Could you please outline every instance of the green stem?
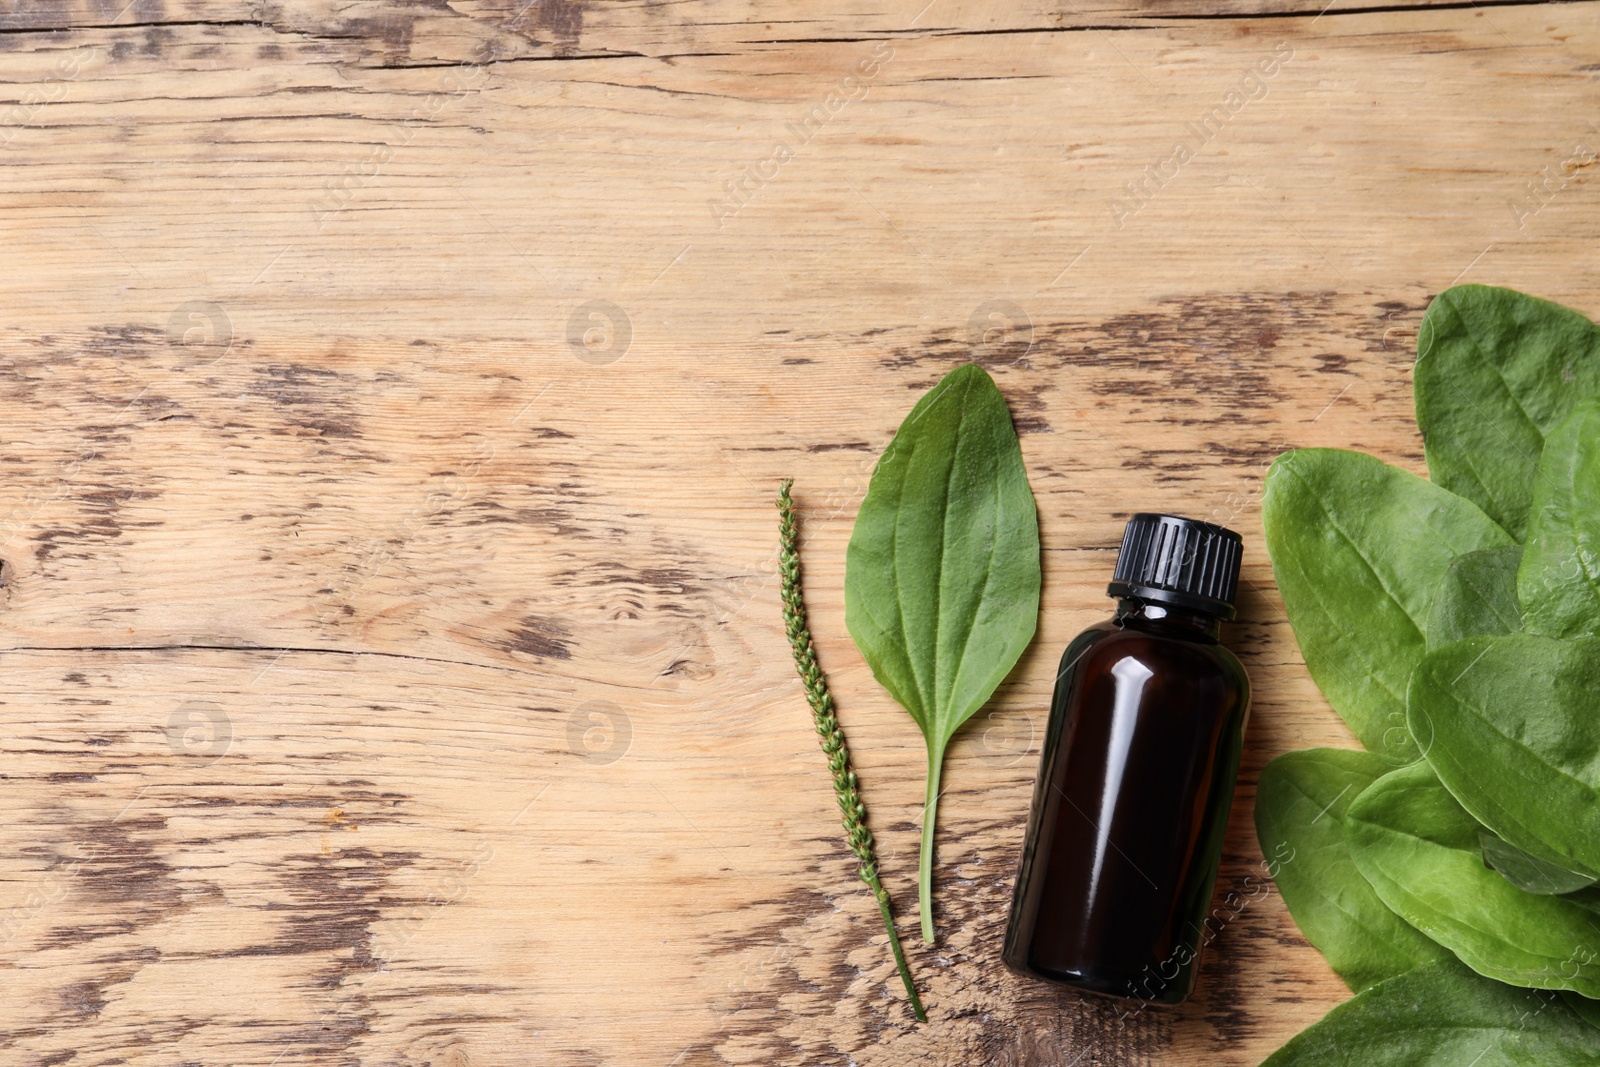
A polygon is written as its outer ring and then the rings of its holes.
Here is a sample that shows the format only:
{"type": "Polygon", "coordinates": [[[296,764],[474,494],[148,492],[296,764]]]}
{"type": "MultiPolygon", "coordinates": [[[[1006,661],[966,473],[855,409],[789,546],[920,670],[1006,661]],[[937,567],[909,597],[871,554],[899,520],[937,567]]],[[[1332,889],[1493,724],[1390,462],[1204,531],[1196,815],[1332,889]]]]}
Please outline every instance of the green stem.
{"type": "Polygon", "coordinates": [[[872,891],[884,921],[893,955],[917,1020],[926,1021],[894,923],[888,895],[879,878],[873,837],[866,825],[866,812],[843,732],[836,715],[833,701],[815,654],[801,590],[797,526],[790,491],[792,479],[782,480],[777,504],[780,511],[780,570],[786,632],[792,649],[797,670],[803,682],[822,749],[827,756],[848,845],[860,862],[858,874],[872,891]]]}
{"type": "Polygon", "coordinates": [[[861,876],[871,889],[878,904],[888,934],[890,946],[915,1015],[918,1021],[926,1021],[927,1017],[911,978],[903,949],[894,924],[889,895],[882,885],[876,872],[863,867],[861,876]]]}
{"type": "Polygon", "coordinates": [[[935,941],[932,901],[932,882],[935,830],[944,754],[943,747],[930,747],[920,852],[919,875],[919,904],[923,940],[930,943],[935,941]]]}

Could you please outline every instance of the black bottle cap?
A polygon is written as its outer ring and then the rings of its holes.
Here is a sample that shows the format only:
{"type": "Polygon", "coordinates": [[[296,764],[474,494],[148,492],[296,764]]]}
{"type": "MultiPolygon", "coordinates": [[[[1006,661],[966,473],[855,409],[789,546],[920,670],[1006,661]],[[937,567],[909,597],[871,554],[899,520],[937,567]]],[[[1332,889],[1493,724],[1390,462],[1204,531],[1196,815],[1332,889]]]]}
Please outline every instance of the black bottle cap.
{"type": "Polygon", "coordinates": [[[1138,513],[1129,519],[1107,594],[1114,597],[1131,597],[1208,613],[1226,620],[1233,618],[1243,540],[1238,533],[1215,524],[1166,514],[1138,513]]]}

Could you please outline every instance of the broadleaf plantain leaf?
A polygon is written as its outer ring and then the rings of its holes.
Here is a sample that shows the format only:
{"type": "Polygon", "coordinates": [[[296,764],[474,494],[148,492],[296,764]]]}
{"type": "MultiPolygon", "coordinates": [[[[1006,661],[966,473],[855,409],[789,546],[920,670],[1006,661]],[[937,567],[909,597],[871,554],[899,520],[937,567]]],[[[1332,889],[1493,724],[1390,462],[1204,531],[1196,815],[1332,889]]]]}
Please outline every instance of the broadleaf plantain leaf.
{"type": "Polygon", "coordinates": [[[1515,537],[1522,541],[1545,436],[1582,400],[1600,396],[1600,328],[1573,309],[1504,288],[1463,284],[1443,291],[1431,302],[1420,327],[1414,377],[1415,409],[1430,475],[1434,482],[1473,501],[1515,537]]]}
{"type": "Polygon", "coordinates": [[[923,936],[932,941],[931,873],[938,794],[945,751],[956,730],[985,704],[1031,641],[1036,630],[1041,576],[1037,513],[1009,410],[995,383],[981,367],[971,363],[951,371],[913,408],[875,468],[847,550],[845,597],[846,624],[875,677],[911,715],[925,735],[929,762],[919,881],[923,936]]]}

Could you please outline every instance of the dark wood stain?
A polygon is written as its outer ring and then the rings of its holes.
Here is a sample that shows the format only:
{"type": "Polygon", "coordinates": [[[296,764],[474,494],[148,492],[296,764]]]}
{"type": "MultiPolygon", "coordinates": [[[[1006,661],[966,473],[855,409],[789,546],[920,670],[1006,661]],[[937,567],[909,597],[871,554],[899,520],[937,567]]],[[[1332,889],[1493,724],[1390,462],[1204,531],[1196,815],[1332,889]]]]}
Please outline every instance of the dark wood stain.
{"type": "Polygon", "coordinates": [[[257,390],[272,399],[283,417],[285,426],[273,432],[294,434],[309,431],[317,437],[335,439],[359,439],[362,435],[357,414],[349,398],[358,391],[355,382],[343,382],[341,373],[327,368],[300,364],[266,363],[253,365],[257,390]]]}
{"type": "Polygon", "coordinates": [[[134,812],[116,820],[96,821],[71,827],[85,857],[78,863],[72,888],[97,904],[113,906],[102,920],[52,925],[45,936],[46,943],[63,948],[126,934],[165,920],[183,906],[183,890],[166,859],[166,848],[160,843],[166,831],[166,820],[158,815],[134,812]]]}
{"type": "MultiPolygon", "coordinates": [[[[1069,405],[1076,390],[1111,400],[1150,400],[1170,409],[1190,408],[1194,416],[1174,415],[1173,422],[1197,421],[1221,424],[1252,420],[1264,408],[1284,401],[1288,395],[1277,379],[1283,361],[1278,349],[1284,337],[1303,337],[1342,312],[1329,292],[1288,292],[1274,296],[1248,292],[1162,298],[1151,309],[1114,316],[1102,321],[1034,321],[1031,346],[1021,358],[988,363],[992,373],[1008,375],[1010,366],[1043,373],[1043,377],[1023,375],[1032,383],[1020,392],[1007,392],[1020,433],[1050,432],[1043,401],[1045,390],[1064,390],[1069,405]]],[[[933,333],[913,346],[895,345],[879,363],[897,372],[931,364],[944,370],[974,359],[975,351],[954,328],[933,333]]],[[[919,377],[907,387],[924,390],[932,382],[919,377]]]]}
{"type": "Polygon", "coordinates": [[[518,628],[514,629],[500,645],[504,649],[540,658],[571,659],[570,630],[555,619],[534,615],[524,615],[518,628]]]}
{"type": "Polygon", "coordinates": [[[550,36],[558,54],[568,54],[577,48],[583,27],[585,7],[585,0],[542,0],[531,10],[532,18],[537,27],[550,36]]]}
{"type": "Polygon", "coordinates": [[[1319,353],[1315,357],[1318,362],[1317,372],[1333,374],[1352,374],[1346,368],[1351,362],[1349,358],[1343,355],[1335,353],[1319,353]]]}
{"type": "Polygon", "coordinates": [[[494,499],[476,499],[460,507],[458,522],[464,526],[522,525],[543,528],[558,538],[591,536],[591,528],[574,509],[555,506],[514,508],[494,499]]]}

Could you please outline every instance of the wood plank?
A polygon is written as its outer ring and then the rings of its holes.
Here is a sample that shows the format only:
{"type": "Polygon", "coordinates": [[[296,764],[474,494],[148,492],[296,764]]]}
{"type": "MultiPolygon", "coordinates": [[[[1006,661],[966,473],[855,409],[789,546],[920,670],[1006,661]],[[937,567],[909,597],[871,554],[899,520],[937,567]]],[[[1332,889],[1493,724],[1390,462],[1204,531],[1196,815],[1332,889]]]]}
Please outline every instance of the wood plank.
{"type": "Polygon", "coordinates": [[[80,29],[122,27],[131,30],[125,51],[161,52],[179,28],[200,25],[230,36],[253,29],[269,30],[291,48],[307,45],[367,66],[405,66],[481,61],[487,54],[499,59],[629,56],[671,57],[783,49],[810,42],[865,42],[906,35],[985,35],[1129,28],[1199,19],[1306,16],[1468,7],[1479,10],[1530,5],[1535,0],[1491,0],[1475,5],[1456,0],[1330,0],[1081,0],[1000,6],[975,0],[912,0],[887,7],[864,0],[835,0],[784,11],[745,0],[687,0],[669,5],[594,2],[587,0],[467,0],[446,4],[415,0],[274,0],[244,9],[228,0],[50,0],[0,9],[0,34],[57,34],[80,29]]]}
{"type": "Polygon", "coordinates": [[[1266,462],[1291,445],[1353,446],[1423,471],[1410,405],[1409,354],[1427,298],[1457,278],[1509,284],[1600,313],[1592,169],[1547,180],[1594,131],[1594,8],[1572,4],[1225,20],[1127,18],[1129,29],[1066,33],[1033,24],[1050,12],[941,5],[912,30],[914,11],[833,7],[770,32],[752,7],[576,7],[570,41],[546,26],[490,64],[472,48],[505,38],[509,6],[267,5],[242,22],[233,7],[140,2],[129,11],[84,4],[5,14],[0,81],[21,110],[0,118],[6,167],[0,556],[5,562],[0,937],[10,1024],[0,1042],[19,1062],[301,1064],[1252,1064],[1347,994],[1271,895],[1254,897],[1262,854],[1249,825],[1255,775],[1279,751],[1351,739],[1306,677],[1261,549],[1258,502],[1266,462]],[[1073,633],[1108,610],[1103,588],[1124,517],[1154,507],[1224,521],[1247,534],[1246,590],[1230,642],[1251,669],[1257,701],[1219,889],[1252,897],[1222,929],[1190,1005],[1136,1015],[1007,975],[996,955],[1057,653],[1073,633]],[[888,880],[910,932],[923,755],[919,734],[872,680],[842,625],[843,548],[872,464],[921,389],[969,358],[988,364],[1014,408],[1043,522],[1047,587],[1039,641],[951,756],[939,844],[939,945],[909,947],[933,1020],[919,1028],[905,1011],[871,903],[855,879],[779,622],[772,499],[780,476],[797,477],[813,625],[855,749],[888,880]],[[1276,73],[1246,77],[1283,42],[1276,73]],[[1162,166],[1186,137],[1194,158],[1162,166]]]}
{"type": "Polygon", "coordinates": [[[1268,87],[1140,207],[1128,190],[1234,90],[1279,37],[1240,36],[1251,22],[1120,33],[1116,50],[1097,36],[1022,35],[997,43],[930,38],[898,43],[865,98],[846,105],[802,146],[793,132],[876,45],[811,45],[790,56],[504,64],[482,71],[484,89],[446,95],[454,71],[364,71],[298,62],[247,70],[263,40],[219,45],[191,26],[188,52],[93,62],[9,140],[14,179],[3,194],[18,258],[3,280],[16,324],[32,332],[135,324],[159,330],[191,298],[223,304],[241,343],[256,333],[411,338],[473,337],[564,353],[567,319],[586,299],[605,298],[627,309],[638,359],[675,354],[689,339],[702,355],[761,339],[912,326],[964,336],[968,317],[987,299],[1010,299],[1042,323],[1076,314],[1107,318],[1152,295],[1251,291],[1264,276],[1278,293],[1369,288],[1410,307],[1467,269],[1583,304],[1582,280],[1560,266],[1595,237],[1585,181],[1572,179],[1538,214],[1526,188],[1592,134],[1589,27],[1557,7],[1322,19],[1268,87]],[[702,278],[738,278],[751,299],[733,303],[700,287],[702,278]],[[1393,121],[1425,87],[1436,96],[1427,117],[1393,121]],[[994,80],[969,81],[975,48],[1001,65],[994,80]],[[214,77],[162,72],[185,53],[184,65],[219,64],[214,77]],[[1482,107],[1485,81],[1505,86],[1506,109],[1482,107]],[[782,138],[796,155],[760,180],[782,138]],[[1124,264],[1160,264],[1155,279],[1124,264]]]}

